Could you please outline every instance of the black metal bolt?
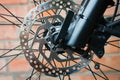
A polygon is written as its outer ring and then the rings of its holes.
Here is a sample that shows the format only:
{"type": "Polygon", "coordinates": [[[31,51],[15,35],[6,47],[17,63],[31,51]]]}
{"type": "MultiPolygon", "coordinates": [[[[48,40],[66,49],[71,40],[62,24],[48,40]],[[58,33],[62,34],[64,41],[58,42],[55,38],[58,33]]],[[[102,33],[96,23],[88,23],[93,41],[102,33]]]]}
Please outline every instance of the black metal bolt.
{"type": "Polygon", "coordinates": [[[104,53],[103,49],[102,51],[101,49],[99,52],[98,50],[98,54],[99,58],[103,57],[104,53]]]}
{"type": "Polygon", "coordinates": [[[52,50],[55,51],[56,49],[56,47],[53,47],[52,50]]]}
{"type": "Polygon", "coordinates": [[[50,40],[50,38],[48,38],[45,40],[49,42],[50,40]]]}
{"type": "Polygon", "coordinates": [[[52,33],[56,31],[56,29],[55,28],[51,28],[51,31],[52,33]]]}

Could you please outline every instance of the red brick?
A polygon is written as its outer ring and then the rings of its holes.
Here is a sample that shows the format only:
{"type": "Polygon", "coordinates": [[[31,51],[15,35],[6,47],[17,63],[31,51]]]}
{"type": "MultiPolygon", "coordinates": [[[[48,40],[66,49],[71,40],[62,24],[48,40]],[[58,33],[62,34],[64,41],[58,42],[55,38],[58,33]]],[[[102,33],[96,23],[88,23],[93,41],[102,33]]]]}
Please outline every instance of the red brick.
{"type": "MultiPolygon", "coordinates": [[[[80,76],[80,79],[76,79],[79,80],[95,80],[93,76],[92,75],[90,76],[80,76]]],[[[120,80],[120,75],[107,75],[107,76],[109,79],[110,80],[120,80]]],[[[96,76],[97,80],[105,80],[103,78],[96,76]]],[[[74,77],[74,79],[75,79],[75,78],[74,77]]]]}
{"type": "Polygon", "coordinates": [[[12,80],[14,79],[10,76],[2,76],[1,78],[0,76],[0,80],[9,80],[7,79],[12,80]]]}
{"type": "Polygon", "coordinates": [[[117,74],[115,75],[108,75],[108,78],[111,80],[120,80],[120,73],[119,75],[117,74]]]}
{"type": "MultiPolygon", "coordinates": [[[[2,41],[1,40],[0,45],[4,45],[0,47],[0,49],[12,49],[19,45],[20,45],[19,39],[18,41],[13,41],[9,40],[11,41],[2,41]]],[[[10,55],[17,54],[21,52],[21,50],[20,51],[18,50],[13,50],[11,51],[5,55],[10,55]]],[[[10,50],[0,50],[0,55],[1,55],[9,51],[10,50]]],[[[17,49],[21,49],[20,48],[21,47],[17,48],[17,49]]]]}
{"type": "Polygon", "coordinates": [[[0,26],[0,37],[1,35],[0,40],[8,40],[15,39],[19,39],[19,34],[18,36],[16,29],[18,28],[15,26],[0,26]]]}
{"type": "MultiPolygon", "coordinates": [[[[4,6],[11,12],[13,12],[11,13],[15,15],[13,16],[21,17],[25,18],[23,17],[28,13],[27,6],[24,6],[20,5],[15,7],[13,6],[14,7],[8,6],[4,6]]],[[[4,9],[5,8],[0,7],[0,13],[3,14],[12,15],[4,9]]],[[[4,16],[6,18],[16,23],[15,21],[17,21],[16,18],[12,17],[4,16]]],[[[0,20],[1,21],[5,21],[5,20],[0,17],[0,19],[1,19],[3,20],[0,20]]],[[[20,18],[21,22],[23,19],[20,18]]],[[[6,21],[6,22],[7,22],[8,21],[6,21]]]]}
{"type": "Polygon", "coordinates": [[[30,66],[27,61],[26,59],[15,59],[14,61],[10,63],[8,67],[10,72],[26,72],[30,70],[30,66]]]}
{"type": "Polygon", "coordinates": [[[1,0],[0,3],[5,4],[24,4],[28,2],[28,0],[1,0]]]}
{"type": "MultiPolygon", "coordinates": [[[[4,43],[3,42],[2,43],[0,39],[0,49],[4,49],[5,47],[4,43]]],[[[0,56],[4,51],[5,50],[0,50],[0,56]]]]}
{"type": "Polygon", "coordinates": [[[81,77],[77,80],[94,80],[93,76],[79,76],[81,77]]]}
{"type": "Polygon", "coordinates": [[[105,13],[104,15],[107,16],[113,15],[115,7],[110,7],[112,8],[108,8],[105,13]]]}

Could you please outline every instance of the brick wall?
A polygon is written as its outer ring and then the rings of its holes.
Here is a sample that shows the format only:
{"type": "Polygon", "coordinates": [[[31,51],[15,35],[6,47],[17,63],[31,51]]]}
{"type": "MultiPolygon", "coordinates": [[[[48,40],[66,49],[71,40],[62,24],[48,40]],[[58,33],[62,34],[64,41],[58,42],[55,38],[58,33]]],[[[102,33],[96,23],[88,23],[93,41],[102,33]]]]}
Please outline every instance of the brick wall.
{"type": "MultiPolygon", "coordinates": [[[[29,76],[29,73],[32,69],[27,62],[24,56],[20,55],[17,59],[13,61],[6,67],[2,70],[0,72],[0,80],[8,80],[6,79],[13,80],[24,80],[26,76],[29,76]]],[[[19,28],[15,26],[12,25],[0,25],[0,48],[13,48],[17,46],[15,45],[19,45],[19,28]]],[[[32,2],[32,0],[0,0],[0,3],[4,4],[9,10],[13,12],[13,14],[18,16],[20,17],[24,17],[25,15],[33,5],[32,2]]],[[[114,67],[120,70],[120,50],[116,48],[109,45],[107,46],[106,47],[106,53],[108,54],[105,54],[104,58],[101,59],[95,58],[95,60],[99,61],[112,67],[114,67]]],[[[83,70],[79,73],[76,73],[71,76],[76,80],[93,80],[93,76],[92,78],[91,73],[86,71],[87,70],[83,70]]],[[[110,80],[120,80],[120,73],[117,73],[107,68],[103,67],[101,68],[105,71],[106,71],[107,75],[109,72],[108,78],[109,76],[110,80]]],[[[4,59],[0,59],[0,67],[10,60],[12,58],[6,58],[4,59]]],[[[7,14],[9,13],[0,6],[0,14],[3,13],[7,14]]],[[[6,16],[8,17],[5,18],[7,18],[19,24],[21,23],[14,18],[6,16]]],[[[9,22],[0,17],[0,23],[7,23],[9,24],[9,22]]],[[[108,15],[112,13],[114,8],[110,9],[104,14],[108,15]]],[[[8,54],[16,54],[20,52],[21,51],[13,51],[8,54]]],[[[4,51],[0,50],[0,54],[7,52],[8,51],[4,51]]],[[[117,39],[118,38],[112,37],[111,40],[117,39]]],[[[119,42],[115,42],[114,44],[119,45],[119,42]]],[[[53,78],[48,79],[51,80],[53,80],[53,78]]],[[[24,20],[22,19],[20,18],[20,20],[24,20]]]]}

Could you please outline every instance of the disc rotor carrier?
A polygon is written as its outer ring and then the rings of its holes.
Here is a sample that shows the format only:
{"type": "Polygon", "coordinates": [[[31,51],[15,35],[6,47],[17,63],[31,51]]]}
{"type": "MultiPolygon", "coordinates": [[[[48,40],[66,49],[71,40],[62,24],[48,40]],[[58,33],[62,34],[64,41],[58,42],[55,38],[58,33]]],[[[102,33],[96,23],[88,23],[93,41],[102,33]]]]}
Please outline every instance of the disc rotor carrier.
{"type": "Polygon", "coordinates": [[[52,43],[51,39],[53,36],[53,34],[59,33],[61,26],[65,18],[66,17],[61,14],[66,14],[68,10],[73,10],[71,11],[77,12],[77,10],[80,6],[77,4],[72,0],[49,0],[47,1],[36,6],[36,7],[29,11],[29,12],[25,17],[23,24],[22,23],[21,28],[20,39],[22,48],[26,58],[32,67],[39,72],[41,72],[47,75],[52,76],[64,75],[68,75],[80,70],[87,66],[91,60],[92,56],[88,59],[83,58],[82,56],[76,53],[68,48],[65,49],[58,44],[56,45],[52,43]],[[37,29],[36,31],[32,31],[32,29],[37,22],[39,24],[36,29],[37,29]],[[50,14],[48,13],[51,12],[51,15],[45,15],[45,14],[46,13],[50,14]],[[31,38],[30,36],[32,33],[33,37],[31,38]],[[36,49],[34,49],[34,46],[36,46],[36,49]],[[40,15],[44,15],[46,16],[42,16],[40,15]],[[52,29],[54,29],[53,31],[52,33],[52,29]],[[55,24],[57,25],[54,25],[55,24]]]}

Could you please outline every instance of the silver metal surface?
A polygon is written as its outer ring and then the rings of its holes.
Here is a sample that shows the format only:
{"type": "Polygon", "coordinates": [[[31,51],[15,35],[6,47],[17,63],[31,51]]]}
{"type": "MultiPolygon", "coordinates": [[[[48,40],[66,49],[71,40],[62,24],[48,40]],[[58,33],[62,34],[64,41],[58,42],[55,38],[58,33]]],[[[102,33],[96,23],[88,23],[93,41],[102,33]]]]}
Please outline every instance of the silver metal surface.
{"type": "MultiPolygon", "coordinates": [[[[62,24],[66,15],[67,11],[70,10],[71,10],[77,13],[76,7],[77,8],[79,8],[79,5],[73,2],[75,1],[71,0],[48,0],[48,1],[38,5],[35,8],[31,9],[25,17],[23,24],[21,26],[20,40],[21,42],[22,48],[26,58],[32,67],[38,71],[50,76],[67,75],[68,75],[80,70],[88,65],[91,60],[92,57],[91,58],[87,59],[84,58],[80,55],[76,56],[76,53],[68,48],[66,49],[62,48],[62,47],[54,49],[55,46],[58,46],[54,44],[49,40],[48,39],[52,37],[51,28],[55,28],[58,33],[62,25],[56,25],[58,26],[51,25],[54,23],[60,22],[62,24]],[[34,25],[36,22],[40,24],[37,26],[37,30],[35,32],[31,30],[34,28],[34,25]],[[38,51],[37,54],[33,51],[34,45],[37,46],[38,51]],[[29,41],[31,32],[33,35],[33,39],[30,43],[29,41]],[[46,16],[46,14],[44,17],[45,12],[47,13],[51,10],[53,13],[46,16]],[[67,66],[61,66],[55,64],[58,64],[65,65],[66,62],[67,66]],[[61,54],[58,53],[58,51],[63,51],[63,53],[61,54]],[[69,64],[70,62],[74,62],[74,64],[69,64]],[[64,17],[63,15],[64,13],[64,17]],[[36,45],[37,44],[39,45],[36,45]]],[[[91,52],[91,57],[92,55],[92,53],[91,52]]]]}

